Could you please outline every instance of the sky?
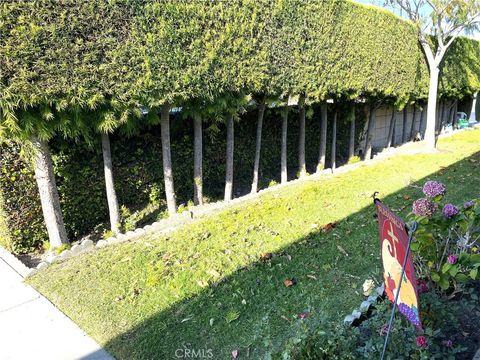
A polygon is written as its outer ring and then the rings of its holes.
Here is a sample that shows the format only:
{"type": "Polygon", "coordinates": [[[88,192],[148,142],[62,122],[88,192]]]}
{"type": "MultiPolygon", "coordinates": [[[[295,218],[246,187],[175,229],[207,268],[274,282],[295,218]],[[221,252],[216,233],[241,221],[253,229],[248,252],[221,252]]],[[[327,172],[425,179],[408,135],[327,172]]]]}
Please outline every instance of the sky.
{"type": "MultiPolygon", "coordinates": [[[[364,4],[376,5],[377,6],[383,7],[383,5],[385,1],[383,0],[353,0],[356,2],[364,4]]],[[[480,32],[478,31],[473,34],[469,34],[465,36],[471,37],[480,41],[480,32]]],[[[401,15],[399,10],[392,9],[390,6],[389,9],[398,15],[402,16],[401,15]]]]}

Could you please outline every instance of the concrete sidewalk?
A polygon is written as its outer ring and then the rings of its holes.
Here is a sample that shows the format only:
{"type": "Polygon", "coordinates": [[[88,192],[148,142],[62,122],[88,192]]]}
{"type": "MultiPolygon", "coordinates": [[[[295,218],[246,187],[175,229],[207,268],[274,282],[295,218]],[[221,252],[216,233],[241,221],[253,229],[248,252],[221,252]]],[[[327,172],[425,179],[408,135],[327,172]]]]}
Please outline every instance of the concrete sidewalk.
{"type": "Polygon", "coordinates": [[[89,337],[74,323],[45,298],[31,287],[23,283],[23,277],[15,270],[16,264],[9,265],[12,261],[0,255],[0,360],[24,360],[28,359],[63,360],[79,359],[98,360],[114,360],[111,356],[98,345],[94,340],[89,337]]]}

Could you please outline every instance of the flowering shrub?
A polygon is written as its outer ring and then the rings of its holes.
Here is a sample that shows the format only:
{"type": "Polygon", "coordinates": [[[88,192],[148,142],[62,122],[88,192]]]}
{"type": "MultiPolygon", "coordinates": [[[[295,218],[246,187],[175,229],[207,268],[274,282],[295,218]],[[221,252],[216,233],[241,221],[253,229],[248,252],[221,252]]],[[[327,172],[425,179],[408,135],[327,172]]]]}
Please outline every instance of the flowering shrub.
{"type": "MultiPolygon", "coordinates": [[[[434,359],[471,359],[477,349],[476,337],[472,336],[465,338],[462,332],[472,332],[476,330],[480,315],[473,310],[478,306],[478,297],[475,293],[476,289],[471,288],[462,296],[451,301],[435,290],[429,291],[421,295],[421,302],[424,308],[422,312],[424,330],[419,333],[403,315],[397,312],[391,332],[386,358],[397,359],[429,360],[434,359]],[[467,318],[462,318],[465,313],[469,314],[467,323],[467,318]]],[[[313,334],[295,335],[281,353],[271,357],[275,359],[308,360],[333,359],[344,360],[353,359],[379,359],[387,332],[391,308],[391,304],[387,299],[376,304],[369,316],[357,326],[347,327],[332,321],[322,320],[313,334]]]]}
{"type": "Polygon", "coordinates": [[[414,241],[411,246],[419,277],[429,279],[438,284],[442,290],[447,290],[453,286],[453,292],[462,291],[462,285],[471,280],[480,279],[479,269],[480,265],[480,199],[468,200],[460,206],[449,203],[442,203],[447,190],[444,184],[436,181],[427,181],[422,190],[426,197],[413,201],[411,217],[418,222],[418,227],[414,241]]]}

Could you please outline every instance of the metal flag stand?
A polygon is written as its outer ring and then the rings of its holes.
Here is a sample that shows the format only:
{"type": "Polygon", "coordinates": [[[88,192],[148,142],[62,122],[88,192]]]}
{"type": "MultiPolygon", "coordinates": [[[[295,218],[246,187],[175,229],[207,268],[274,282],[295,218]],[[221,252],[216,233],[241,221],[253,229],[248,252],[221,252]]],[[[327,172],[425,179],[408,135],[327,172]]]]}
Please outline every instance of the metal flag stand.
{"type": "MultiPolygon", "coordinates": [[[[381,357],[381,360],[383,360],[385,355],[388,343],[390,331],[392,330],[394,316],[399,295],[401,287],[405,273],[405,269],[410,249],[410,246],[415,232],[416,232],[418,225],[416,221],[414,221],[409,229],[408,243],[403,263],[400,279],[392,310],[388,326],[385,340],[381,357]]],[[[377,198],[373,201],[378,200],[377,198]]]]}

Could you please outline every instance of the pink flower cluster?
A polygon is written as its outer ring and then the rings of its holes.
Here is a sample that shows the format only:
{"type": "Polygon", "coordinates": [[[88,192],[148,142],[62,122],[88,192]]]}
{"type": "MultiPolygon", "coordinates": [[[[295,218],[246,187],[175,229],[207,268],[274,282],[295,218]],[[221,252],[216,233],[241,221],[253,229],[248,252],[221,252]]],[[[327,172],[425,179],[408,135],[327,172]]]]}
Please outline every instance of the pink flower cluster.
{"type": "Polygon", "coordinates": [[[434,214],[438,207],[435,203],[426,198],[423,198],[416,200],[413,202],[412,209],[413,213],[417,216],[421,216],[430,217],[434,214]]]}
{"type": "Polygon", "coordinates": [[[416,337],[416,345],[421,348],[427,348],[428,346],[428,341],[426,337],[422,335],[416,337]]]}
{"type": "Polygon", "coordinates": [[[433,198],[437,196],[441,196],[445,195],[446,191],[446,189],[445,185],[439,182],[435,181],[427,181],[424,185],[422,190],[424,194],[428,197],[433,198]]]}

